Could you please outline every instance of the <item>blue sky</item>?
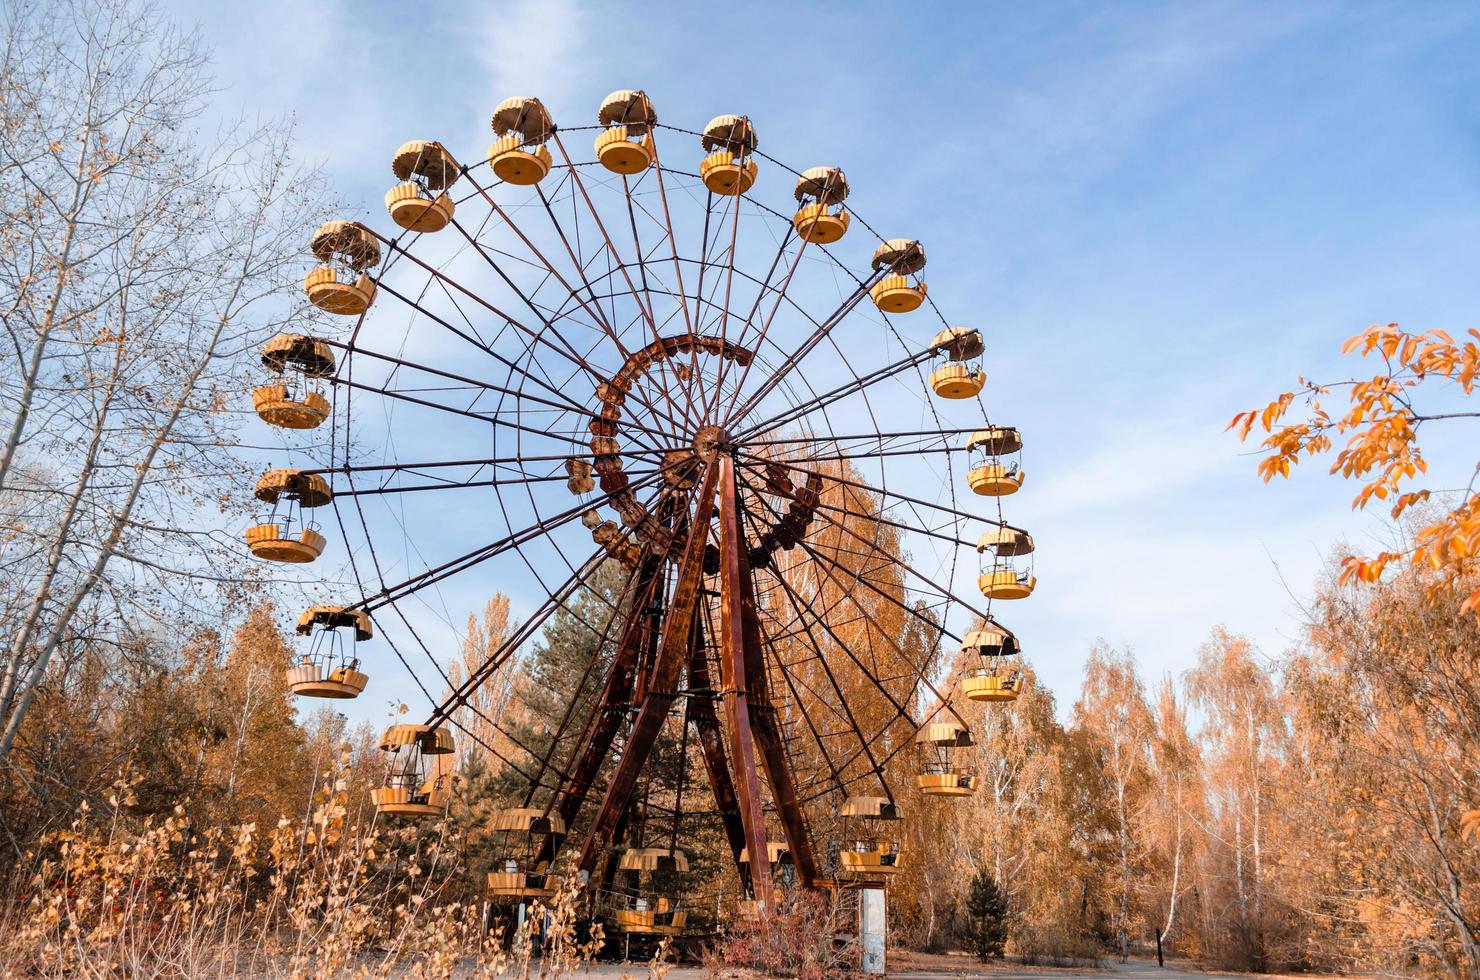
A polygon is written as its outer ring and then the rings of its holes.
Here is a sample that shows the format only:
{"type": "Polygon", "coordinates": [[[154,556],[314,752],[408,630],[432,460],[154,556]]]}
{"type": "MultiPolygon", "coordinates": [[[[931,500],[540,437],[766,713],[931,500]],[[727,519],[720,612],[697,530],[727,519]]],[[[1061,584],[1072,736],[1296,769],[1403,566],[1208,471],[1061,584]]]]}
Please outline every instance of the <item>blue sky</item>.
{"type": "MultiPolygon", "coordinates": [[[[539,0],[506,4],[440,3],[415,16],[405,5],[267,3],[175,8],[214,46],[223,110],[297,116],[304,160],[322,162],[351,215],[382,223],[389,154],[405,138],[438,138],[472,156],[488,142],[488,111],[507,95],[537,94],[557,118],[589,123],[608,90],[644,87],[667,122],[696,129],[717,112],[746,112],[757,122],[763,150],[798,167],[833,161],[847,169],[857,210],[872,224],[920,239],[929,248],[931,293],[954,321],[980,326],[988,342],[988,409],[1025,433],[1029,480],[1009,514],[1038,540],[1038,593],[1003,614],[1063,710],[1073,700],[1087,647],[1097,637],[1133,647],[1148,677],[1184,671],[1214,624],[1250,634],[1271,655],[1299,636],[1299,608],[1324,558],[1343,538],[1363,547],[1384,533],[1378,521],[1348,511],[1353,490],[1316,468],[1268,489],[1254,475],[1254,459],[1223,428],[1232,414],[1288,388],[1299,373],[1325,378],[1351,373],[1337,353],[1341,340],[1377,320],[1464,330],[1480,296],[1480,158],[1476,10],[1461,4],[743,4],[730,9],[539,0]]],[[[496,575],[462,583],[443,594],[453,622],[502,585],[496,575]]],[[[1432,452],[1459,447],[1431,484],[1444,489],[1466,475],[1462,433],[1437,435],[1432,452]]],[[[766,192],[783,202],[791,189],[779,181],[766,192]]]]}

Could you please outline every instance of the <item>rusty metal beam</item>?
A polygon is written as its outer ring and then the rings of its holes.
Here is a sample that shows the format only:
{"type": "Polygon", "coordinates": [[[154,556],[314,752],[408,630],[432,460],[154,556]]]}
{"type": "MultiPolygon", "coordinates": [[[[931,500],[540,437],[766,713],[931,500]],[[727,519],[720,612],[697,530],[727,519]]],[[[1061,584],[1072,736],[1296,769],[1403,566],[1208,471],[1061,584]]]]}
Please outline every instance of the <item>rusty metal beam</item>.
{"type": "Polygon", "coordinates": [[[658,653],[635,720],[616,769],[584,841],[578,867],[588,874],[594,869],[622,811],[626,807],[674,701],[691,635],[691,629],[703,572],[703,560],[719,471],[711,459],[706,468],[673,594],[663,624],[658,653]]]}
{"type": "Polygon", "coordinates": [[[657,559],[647,561],[638,574],[642,576],[627,615],[616,652],[594,709],[598,719],[594,729],[582,748],[566,790],[560,801],[559,811],[568,828],[578,815],[586,794],[607,754],[629,706],[635,667],[645,636],[651,628],[654,583],[657,579],[657,559]]]}
{"type": "MultiPolygon", "coordinates": [[[[740,862],[741,851],[746,846],[745,831],[740,818],[739,804],[713,699],[695,696],[689,699],[689,713],[698,737],[708,777],[731,851],[741,878],[742,889],[748,890],[750,886],[749,867],[740,862]]],[[[697,616],[688,667],[688,685],[691,691],[712,689],[712,682],[704,650],[702,617],[697,616]]]]}
{"type": "MultiPolygon", "coordinates": [[[[783,743],[775,707],[770,698],[753,598],[748,595],[745,601],[746,619],[747,682],[750,690],[752,732],[761,754],[761,760],[783,828],[796,870],[803,885],[810,888],[816,879],[816,866],[806,823],[783,743]]],[[[750,574],[746,566],[743,577],[748,587],[750,574]]]]}
{"type": "MultiPolygon", "coordinates": [[[[750,662],[754,657],[748,656],[745,601],[748,568],[733,459],[725,454],[718,461],[721,500],[719,534],[720,543],[721,679],[726,721],[736,770],[740,817],[744,826],[754,898],[763,907],[772,906],[774,898],[763,809],[757,772],[750,706],[750,662]]],[[[754,615],[753,596],[750,601],[750,616],[754,615]]]]}
{"type": "MultiPolygon", "coordinates": [[[[804,815],[800,805],[772,699],[756,605],[753,575],[741,534],[741,545],[736,556],[745,672],[745,686],[748,691],[751,727],[794,864],[802,883],[810,888],[816,879],[816,866],[804,815]]],[[[737,526],[741,524],[738,492],[740,488],[732,465],[721,474],[726,479],[722,489],[725,503],[735,511],[737,526]]]]}

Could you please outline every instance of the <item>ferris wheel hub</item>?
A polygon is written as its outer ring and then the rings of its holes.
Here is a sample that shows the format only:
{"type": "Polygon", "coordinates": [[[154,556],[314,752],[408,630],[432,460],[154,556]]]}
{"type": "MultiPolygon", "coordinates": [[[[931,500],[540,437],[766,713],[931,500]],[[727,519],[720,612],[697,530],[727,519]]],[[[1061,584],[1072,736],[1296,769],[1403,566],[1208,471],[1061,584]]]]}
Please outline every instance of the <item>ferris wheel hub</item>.
{"type": "Polygon", "coordinates": [[[731,434],[721,426],[715,425],[707,425],[700,428],[695,435],[692,443],[694,454],[699,457],[704,458],[710,456],[716,449],[727,448],[731,445],[731,434]]]}

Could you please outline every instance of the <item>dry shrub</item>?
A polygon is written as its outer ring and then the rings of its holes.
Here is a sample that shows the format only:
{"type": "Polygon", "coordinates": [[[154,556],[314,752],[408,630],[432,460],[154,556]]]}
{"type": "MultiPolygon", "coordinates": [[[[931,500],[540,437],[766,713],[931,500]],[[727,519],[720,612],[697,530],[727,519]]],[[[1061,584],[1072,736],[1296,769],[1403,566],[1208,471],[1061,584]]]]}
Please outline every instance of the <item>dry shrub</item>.
{"type": "Polygon", "coordinates": [[[347,828],[343,772],[330,779],[308,822],[283,820],[265,833],[253,825],[199,830],[191,826],[184,803],[163,821],[130,822],[126,785],[110,800],[111,812],[100,816],[84,811],[68,830],[48,836],[29,854],[0,916],[0,951],[8,975],[105,977],[230,975],[451,977],[530,976],[567,977],[592,959],[604,940],[599,929],[583,943],[576,930],[580,886],[573,882],[544,909],[537,906],[514,936],[485,931],[480,905],[462,860],[460,842],[448,820],[429,826],[347,828]],[[542,926],[538,954],[531,929],[542,926]]]}
{"type": "MultiPolygon", "coordinates": [[[[753,969],[766,976],[799,978],[803,980],[833,980],[858,975],[859,949],[856,937],[843,941],[837,939],[840,933],[854,934],[852,918],[836,894],[799,889],[783,896],[757,916],[737,921],[717,949],[717,960],[726,965],[753,969]]],[[[706,972],[714,971],[718,964],[706,962],[706,972]]]]}
{"type": "Polygon", "coordinates": [[[1104,948],[1102,940],[1075,928],[1052,923],[1044,926],[1026,928],[1014,933],[1010,950],[1023,964],[1060,967],[1083,966],[1100,966],[1103,962],[1102,954],[1104,948]]]}

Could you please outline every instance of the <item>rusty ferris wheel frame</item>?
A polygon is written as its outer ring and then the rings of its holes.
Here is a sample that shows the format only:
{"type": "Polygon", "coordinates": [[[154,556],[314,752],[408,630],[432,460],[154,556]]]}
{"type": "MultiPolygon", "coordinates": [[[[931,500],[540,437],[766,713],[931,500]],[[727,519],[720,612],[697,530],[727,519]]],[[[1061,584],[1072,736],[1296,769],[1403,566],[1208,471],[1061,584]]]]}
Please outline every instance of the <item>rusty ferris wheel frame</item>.
{"type": "MultiPolygon", "coordinates": [[[[595,126],[557,127],[537,99],[510,100],[498,108],[488,159],[462,166],[438,143],[407,144],[397,156],[397,177],[417,189],[386,196],[398,232],[341,222],[335,234],[362,242],[351,272],[364,299],[326,308],[358,315],[346,339],[314,341],[334,351],[332,461],[299,474],[329,482],[338,532],[364,542],[349,557],[363,596],[342,609],[384,625],[392,616],[440,674],[445,695],[424,686],[400,645],[392,649],[432,703],[427,729],[460,728],[528,782],[523,805],[566,829],[594,805],[576,865],[591,875],[620,831],[661,733],[682,702],[682,738],[692,729],[741,880],[761,903],[773,894],[766,812],[774,812],[800,880],[810,886],[825,873],[804,813],[809,801],[872,789],[892,808],[887,764],[911,743],[888,744],[883,735],[929,693],[939,718],[959,718],[949,697],[869,609],[891,607],[940,638],[966,639],[960,618],[993,625],[991,600],[965,600],[953,592],[959,548],[977,548],[967,527],[1011,528],[1000,516],[975,513],[958,496],[957,460],[990,424],[980,399],[979,334],[948,325],[920,278],[925,252],[916,241],[884,238],[842,205],[847,179],[834,167],[798,172],[761,153],[748,117],[719,117],[701,132],[659,124],[644,93],[624,93],[652,118],[607,118],[595,126]],[[547,751],[536,750],[470,700],[562,608],[599,637],[586,677],[605,671],[589,712],[574,691],[547,751]],[[408,599],[504,556],[545,596],[475,671],[454,685],[401,607],[408,599]],[[377,551],[363,502],[380,494],[430,501],[434,490],[491,488],[496,537],[402,578],[377,551]],[[369,398],[468,421],[466,432],[490,434],[494,452],[423,461],[356,462],[349,424],[369,398]],[[910,669],[906,694],[839,635],[847,617],[910,669]],[[868,728],[850,709],[838,674],[848,670],[879,691],[894,713],[882,728],[868,728]],[[973,399],[981,414],[971,424],[947,421],[927,394],[951,370],[968,380],[945,397],[973,399]],[[773,208],[756,196],[770,170],[795,178],[796,214],[773,208]],[[890,487],[889,471],[906,463],[938,474],[938,490],[890,487]],[[410,317],[407,335],[391,350],[372,327],[390,305],[410,317]],[[585,588],[610,560],[629,569],[616,602],[585,588]],[[825,766],[814,774],[793,771],[790,738],[808,739],[825,766]],[[947,549],[934,570],[919,568],[902,546],[915,540],[947,549]],[[606,623],[586,622],[569,605],[584,590],[608,606],[606,623]],[[504,752],[458,722],[466,708],[508,741],[504,752]],[[895,317],[932,321],[930,342],[906,338],[895,317]],[[597,547],[577,562],[562,540],[588,530],[597,547]],[[888,425],[902,398],[926,425],[888,425]],[[571,154],[581,133],[596,133],[596,160],[571,154]],[[905,585],[901,596],[858,566],[886,569],[905,585]],[[848,255],[865,235],[879,243],[864,265],[848,255]],[[820,306],[808,275],[834,285],[837,297],[820,306]],[[815,590],[825,587],[852,599],[819,610],[815,590]],[[877,308],[872,343],[859,343],[864,311],[877,308]],[[893,389],[887,408],[869,397],[883,385],[893,389]],[[597,778],[614,752],[616,766],[603,787],[597,778]],[[820,692],[799,671],[815,663],[820,692]],[[449,349],[422,353],[428,334],[449,349]],[[836,543],[818,546],[823,527],[836,543]]],[[[566,840],[552,833],[538,858],[547,867],[566,840]]],[[[683,809],[681,779],[670,825],[675,839],[683,809]]]]}

